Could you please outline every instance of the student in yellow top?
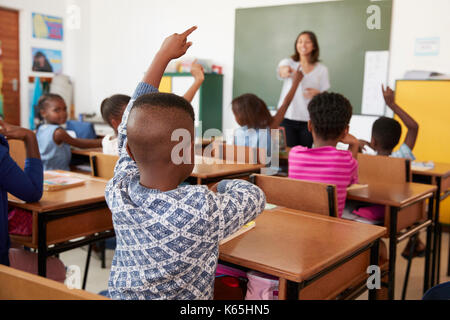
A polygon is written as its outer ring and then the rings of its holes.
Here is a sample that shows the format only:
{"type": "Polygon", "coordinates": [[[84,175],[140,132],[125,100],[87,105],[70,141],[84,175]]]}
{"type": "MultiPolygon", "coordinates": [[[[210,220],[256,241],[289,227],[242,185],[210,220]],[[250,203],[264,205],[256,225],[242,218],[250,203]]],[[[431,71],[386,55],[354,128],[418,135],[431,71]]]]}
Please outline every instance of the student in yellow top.
{"type": "MultiPolygon", "coordinates": [[[[114,135],[106,135],[102,141],[103,153],[107,154],[118,155],[118,148],[117,129],[121,122],[123,113],[130,100],[130,96],[121,94],[116,94],[104,99],[101,104],[101,113],[104,120],[107,123],[114,129],[114,135]]],[[[191,67],[191,73],[194,78],[194,82],[188,90],[183,96],[188,102],[192,102],[195,95],[204,81],[204,71],[202,65],[195,60],[191,67]]]]}

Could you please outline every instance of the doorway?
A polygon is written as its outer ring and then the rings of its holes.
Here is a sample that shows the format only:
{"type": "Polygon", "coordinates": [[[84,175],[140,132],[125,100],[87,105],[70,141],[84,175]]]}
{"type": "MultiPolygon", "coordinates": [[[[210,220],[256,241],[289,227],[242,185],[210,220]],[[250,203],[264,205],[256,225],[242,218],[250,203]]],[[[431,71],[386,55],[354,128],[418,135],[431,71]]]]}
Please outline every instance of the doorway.
{"type": "Polygon", "coordinates": [[[20,125],[20,82],[19,27],[19,12],[14,10],[0,8],[0,93],[2,96],[3,117],[6,122],[16,125],[20,125]]]}

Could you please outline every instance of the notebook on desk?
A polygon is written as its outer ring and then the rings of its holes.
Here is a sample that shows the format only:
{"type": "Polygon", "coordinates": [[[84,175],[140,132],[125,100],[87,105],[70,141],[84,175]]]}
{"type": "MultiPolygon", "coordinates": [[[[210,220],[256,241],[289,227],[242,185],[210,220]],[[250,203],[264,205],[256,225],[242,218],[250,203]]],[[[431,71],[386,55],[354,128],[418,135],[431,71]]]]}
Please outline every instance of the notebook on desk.
{"type": "Polygon", "coordinates": [[[44,174],[44,183],[43,185],[44,191],[54,191],[74,187],[82,185],[86,182],[84,179],[73,177],[67,174],[50,171],[46,171],[44,174]]]}

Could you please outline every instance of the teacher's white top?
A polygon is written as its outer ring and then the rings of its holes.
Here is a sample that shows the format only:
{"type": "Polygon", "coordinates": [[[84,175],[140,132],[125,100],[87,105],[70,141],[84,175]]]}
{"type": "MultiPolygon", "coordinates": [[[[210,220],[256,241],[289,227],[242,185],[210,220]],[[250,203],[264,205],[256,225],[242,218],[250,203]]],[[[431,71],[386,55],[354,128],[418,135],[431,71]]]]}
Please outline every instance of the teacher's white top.
{"type": "MultiPolygon", "coordinates": [[[[330,85],[327,66],[317,62],[313,70],[307,74],[305,74],[286,113],[285,118],[297,121],[307,121],[310,119],[307,107],[310,100],[305,98],[303,94],[304,90],[308,88],[313,88],[323,92],[329,89],[330,85]]],[[[280,66],[289,66],[296,71],[300,63],[295,61],[291,58],[287,58],[280,61],[277,70],[277,75],[278,79],[283,80],[283,86],[278,104],[278,108],[283,104],[284,99],[292,85],[292,78],[284,78],[279,77],[278,70],[280,66]]]]}

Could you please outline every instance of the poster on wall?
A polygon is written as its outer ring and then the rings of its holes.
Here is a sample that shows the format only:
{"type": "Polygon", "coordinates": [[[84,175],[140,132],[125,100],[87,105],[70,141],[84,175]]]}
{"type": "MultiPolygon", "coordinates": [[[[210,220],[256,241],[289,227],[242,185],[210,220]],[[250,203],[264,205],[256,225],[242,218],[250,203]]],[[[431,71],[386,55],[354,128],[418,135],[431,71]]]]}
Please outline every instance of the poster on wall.
{"type": "Polygon", "coordinates": [[[37,48],[32,48],[32,71],[41,72],[47,72],[54,73],[58,74],[62,72],[62,50],[47,49],[37,48]]]}
{"type": "Polygon", "coordinates": [[[45,15],[36,13],[32,13],[33,37],[36,38],[55,40],[63,41],[63,23],[62,18],[45,15]]]}

